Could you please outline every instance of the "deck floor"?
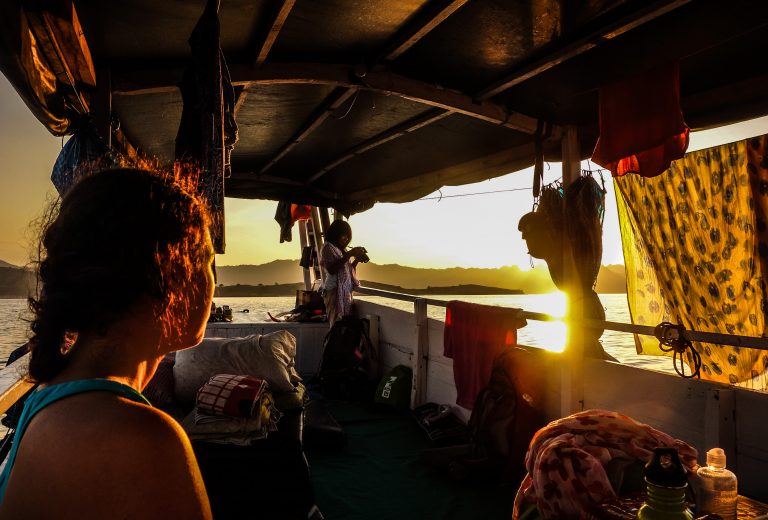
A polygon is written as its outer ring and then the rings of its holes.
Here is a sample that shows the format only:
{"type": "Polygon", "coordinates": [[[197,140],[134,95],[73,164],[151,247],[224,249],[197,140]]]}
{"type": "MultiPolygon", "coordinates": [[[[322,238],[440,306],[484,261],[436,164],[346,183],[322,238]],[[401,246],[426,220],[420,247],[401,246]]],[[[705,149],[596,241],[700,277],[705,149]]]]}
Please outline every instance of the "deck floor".
{"type": "Polygon", "coordinates": [[[363,405],[329,401],[328,406],[332,414],[345,430],[348,442],[346,447],[340,451],[307,453],[317,505],[326,519],[475,519],[510,519],[515,490],[512,486],[452,480],[446,473],[427,466],[419,461],[419,450],[433,447],[409,414],[372,409],[363,405]]]}

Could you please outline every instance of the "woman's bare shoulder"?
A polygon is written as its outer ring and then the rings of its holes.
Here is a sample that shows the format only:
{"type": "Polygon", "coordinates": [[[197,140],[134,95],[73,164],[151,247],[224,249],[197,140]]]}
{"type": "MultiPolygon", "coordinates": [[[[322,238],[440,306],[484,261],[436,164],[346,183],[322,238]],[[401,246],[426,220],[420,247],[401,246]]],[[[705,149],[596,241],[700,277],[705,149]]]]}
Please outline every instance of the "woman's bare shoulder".
{"type": "Polygon", "coordinates": [[[95,393],[78,399],[68,399],[33,421],[20,444],[18,458],[9,485],[7,498],[13,497],[13,487],[43,492],[46,487],[57,491],[53,500],[68,505],[70,511],[81,511],[84,506],[90,511],[114,511],[116,504],[128,517],[157,518],[169,517],[190,518],[210,518],[210,512],[204,487],[190,443],[178,423],[162,412],[145,405],[104,393],[95,393]]]}

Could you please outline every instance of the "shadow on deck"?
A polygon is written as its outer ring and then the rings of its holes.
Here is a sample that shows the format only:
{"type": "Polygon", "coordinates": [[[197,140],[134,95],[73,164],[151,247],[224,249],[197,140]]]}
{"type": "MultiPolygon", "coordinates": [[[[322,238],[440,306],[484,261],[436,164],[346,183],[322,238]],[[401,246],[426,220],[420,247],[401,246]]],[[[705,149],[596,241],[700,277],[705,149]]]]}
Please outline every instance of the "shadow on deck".
{"type": "Polygon", "coordinates": [[[326,519],[425,519],[510,518],[516,487],[495,484],[455,481],[445,473],[419,462],[419,450],[433,447],[410,414],[373,409],[365,405],[328,401],[329,410],[346,432],[347,446],[335,451],[308,451],[311,478],[318,507],[326,519]]]}

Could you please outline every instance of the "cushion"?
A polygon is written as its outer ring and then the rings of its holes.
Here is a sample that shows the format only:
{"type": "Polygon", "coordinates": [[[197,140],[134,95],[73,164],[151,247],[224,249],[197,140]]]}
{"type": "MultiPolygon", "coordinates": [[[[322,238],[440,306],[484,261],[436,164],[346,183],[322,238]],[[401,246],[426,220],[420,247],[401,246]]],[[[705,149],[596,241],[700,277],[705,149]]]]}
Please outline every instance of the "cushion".
{"type": "Polygon", "coordinates": [[[302,380],[295,369],[296,338],[287,331],[277,331],[263,336],[253,335],[242,338],[205,338],[200,344],[193,348],[177,352],[175,364],[173,368],[176,398],[183,403],[194,403],[198,389],[216,374],[230,374],[247,375],[266,380],[271,390],[275,393],[294,391],[295,385],[302,380]]]}
{"type": "Polygon", "coordinates": [[[197,407],[199,411],[207,414],[222,415],[237,417],[250,417],[260,412],[259,402],[266,387],[266,381],[248,375],[219,374],[214,376],[197,391],[197,407]]]}

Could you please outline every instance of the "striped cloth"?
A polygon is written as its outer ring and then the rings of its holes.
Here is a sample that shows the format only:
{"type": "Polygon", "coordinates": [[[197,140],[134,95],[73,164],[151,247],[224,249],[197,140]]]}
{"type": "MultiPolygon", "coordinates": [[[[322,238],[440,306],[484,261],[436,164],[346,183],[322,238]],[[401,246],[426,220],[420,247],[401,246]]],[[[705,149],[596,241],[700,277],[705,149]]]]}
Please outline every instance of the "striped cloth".
{"type": "Polygon", "coordinates": [[[205,414],[214,415],[225,415],[237,417],[249,417],[260,414],[260,402],[268,386],[265,380],[246,375],[219,374],[210,378],[208,382],[197,391],[197,410],[205,414]]]}

